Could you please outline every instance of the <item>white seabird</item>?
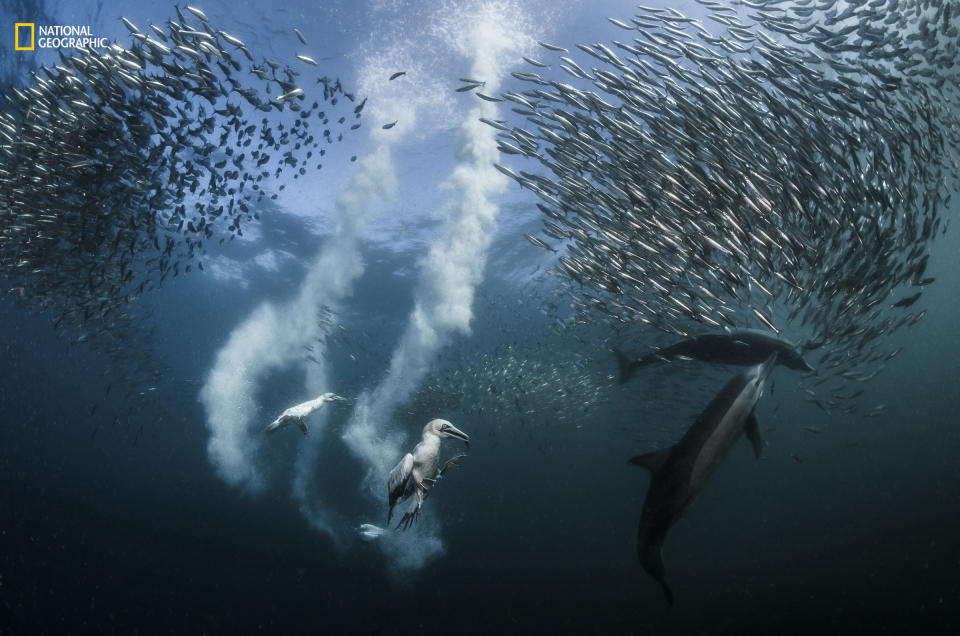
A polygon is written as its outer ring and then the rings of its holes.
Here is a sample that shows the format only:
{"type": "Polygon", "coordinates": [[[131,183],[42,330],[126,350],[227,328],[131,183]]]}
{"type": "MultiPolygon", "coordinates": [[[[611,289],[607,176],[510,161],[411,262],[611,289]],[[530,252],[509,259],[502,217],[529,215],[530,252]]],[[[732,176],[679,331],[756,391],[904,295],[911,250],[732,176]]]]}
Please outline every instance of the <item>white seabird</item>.
{"type": "Polygon", "coordinates": [[[308,415],[321,408],[323,404],[329,401],[340,400],[344,400],[344,398],[333,393],[328,393],[323,394],[317,398],[286,409],[280,416],[264,429],[264,432],[270,433],[287,426],[292,423],[296,423],[300,428],[304,434],[307,434],[307,428],[304,420],[308,415]]]}
{"type": "Polygon", "coordinates": [[[449,422],[442,419],[434,419],[425,425],[421,441],[417,444],[412,453],[407,453],[389,474],[388,485],[389,509],[387,523],[389,525],[393,509],[398,500],[409,498],[409,506],[396,527],[406,529],[413,523],[425,499],[436,482],[448,468],[457,465],[466,454],[460,453],[449,460],[439,469],[439,455],[441,439],[453,437],[464,441],[469,449],[469,436],[458,429],[449,422]]]}

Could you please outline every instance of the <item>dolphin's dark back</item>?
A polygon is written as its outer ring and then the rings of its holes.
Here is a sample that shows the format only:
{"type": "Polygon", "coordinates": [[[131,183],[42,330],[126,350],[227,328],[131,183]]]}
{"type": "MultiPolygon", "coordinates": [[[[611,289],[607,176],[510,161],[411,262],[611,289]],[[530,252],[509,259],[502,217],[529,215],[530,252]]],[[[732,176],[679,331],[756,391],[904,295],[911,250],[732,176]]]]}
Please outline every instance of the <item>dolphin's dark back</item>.
{"type": "Polygon", "coordinates": [[[748,364],[759,364],[763,362],[773,353],[778,353],[777,364],[796,370],[813,371],[812,367],[804,360],[799,350],[793,343],[765,332],[749,329],[739,329],[731,332],[731,336],[734,342],[744,342],[753,351],[748,364]]]}
{"type": "Polygon", "coordinates": [[[705,362],[743,366],[750,366],[763,363],[773,353],[778,354],[778,363],[794,370],[813,371],[812,367],[807,363],[794,345],[788,341],[758,330],[748,329],[737,329],[723,334],[703,334],[677,342],[636,359],[631,359],[618,349],[614,350],[618,362],[619,372],[619,383],[623,384],[629,380],[638,369],[653,363],[672,360],[678,357],[686,357],[705,362]]]}

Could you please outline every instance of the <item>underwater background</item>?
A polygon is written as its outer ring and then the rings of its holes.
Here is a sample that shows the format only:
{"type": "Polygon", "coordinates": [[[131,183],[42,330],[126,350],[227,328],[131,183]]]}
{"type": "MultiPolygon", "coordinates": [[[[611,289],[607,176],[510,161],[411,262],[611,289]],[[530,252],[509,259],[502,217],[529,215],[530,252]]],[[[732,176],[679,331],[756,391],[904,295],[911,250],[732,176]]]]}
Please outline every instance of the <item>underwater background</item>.
{"type": "MultiPolygon", "coordinates": [[[[130,301],[122,334],[88,319],[57,322],[57,308],[71,304],[58,287],[36,287],[51,298],[45,309],[24,300],[16,270],[5,265],[0,330],[0,633],[306,633],[367,634],[954,633],[960,623],[960,493],[955,457],[960,453],[960,330],[956,325],[958,198],[940,205],[945,230],[924,241],[926,286],[912,311],[925,310],[924,318],[878,336],[885,351],[901,350],[873,377],[846,375],[844,406],[824,407],[797,372],[779,367],[755,411],[767,445],[759,462],[741,440],[667,538],[663,557],[677,600],[672,608],[637,561],[636,532],[650,476],[626,462],[632,456],[672,445],[737,369],[682,359],[639,371],[629,383],[619,385],[613,347],[637,353],[675,340],[661,325],[621,325],[570,300],[584,287],[567,280],[556,253],[524,237],[542,229],[541,199],[489,167],[499,159],[489,126],[476,133],[477,108],[507,108],[474,96],[514,88],[510,74],[547,42],[568,48],[625,37],[607,17],[628,20],[638,8],[622,2],[343,2],[270,4],[210,1],[194,6],[260,56],[287,61],[303,52],[356,97],[328,109],[349,119],[364,96],[363,126],[330,145],[321,168],[264,179],[262,188],[280,196],[260,200],[242,235],[202,247],[203,269],[169,278],[130,301]],[[385,474],[416,442],[424,423],[439,416],[471,435],[469,455],[439,483],[409,532],[364,542],[356,528],[387,521],[385,474]],[[306,437],[292,427],[264,437],[261,429],[286,408],[327,391],[348,398],[310,417],[306,437]],[[489,86],[457,92],[479,70],[489,86]]],[[[137,2],[3,2],[1,30],[16,22],[89,25],[98,36],[127,41],[121,14],[140,26],[176,18],[173,4],[137,2]]],[[[59,64],[54,51],[16,52],[4,38],[0,73],[6,93],[30,85],[40,64],[59,64]]],[[[703,3],[656,3],[697,18],[707,10],[703,3]]],[[[26,223],[13,208],[0,223],[26,223]]],[[[154,263],[135,265],[148,280],[154,263]]]]}

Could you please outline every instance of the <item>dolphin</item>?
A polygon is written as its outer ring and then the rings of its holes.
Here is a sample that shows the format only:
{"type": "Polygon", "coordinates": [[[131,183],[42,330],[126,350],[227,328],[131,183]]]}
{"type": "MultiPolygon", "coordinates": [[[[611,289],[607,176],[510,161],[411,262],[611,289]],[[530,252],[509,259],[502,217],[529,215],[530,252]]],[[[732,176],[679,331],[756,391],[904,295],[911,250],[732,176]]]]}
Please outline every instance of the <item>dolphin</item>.
{"type": "Polygon", "coordinates": [[[619,383],[623,384],[629,380],[638,369],[649,364],[672,360],[676,358],[689,358],[707,362],[745,366],[760,364],[773,353],[778,353],[779,364],[795,370],[815,371],[803,358],[797,347],[788,341],[759,330],[749,329],[736,329],[723,333],[714,333],[698,335],[659,349],[642,357],[632,359],[618,349],[613,349],[619,364],[619,383]]]}
{"type": "Polygon", "coordinates": [[[763,394],[765,383],[777,362],[778,354],[774,353],[761,364],[750,367],[730,380],[708,405],[681,439],[672,447],[631,458],[628,463],[647,468],[651,473],[651,479],[642,511],[637,540],[638,555],[644,570],[660,583],[669,604],[673,604],[673,593],[666,582],[662,554],[662,547],[667,531],[680,517],[722,461],[742,432],[746,432],[757,458],[762,454],[763,442],[754,413],[755,405],[763,394]]]}
{"type": "Polygon", "coordinates": [[[387,525],[389,525],[394,506],[399,499],[409,498],[408,508],[396,528],[407,529],[416,518],[424,501],[435,484],[447,469],[458,464],[465,454],[461,453],[447,461],[442,468],[438,468],[441,438],[456,438],[462,440],[469,449],[469,436],[444,419],[434,419],[427,423],[423,430],[421,442],[417,444],[411,453],[407,453],[390,473],[388,479],[388,491],[389,507],[387,525]]]}

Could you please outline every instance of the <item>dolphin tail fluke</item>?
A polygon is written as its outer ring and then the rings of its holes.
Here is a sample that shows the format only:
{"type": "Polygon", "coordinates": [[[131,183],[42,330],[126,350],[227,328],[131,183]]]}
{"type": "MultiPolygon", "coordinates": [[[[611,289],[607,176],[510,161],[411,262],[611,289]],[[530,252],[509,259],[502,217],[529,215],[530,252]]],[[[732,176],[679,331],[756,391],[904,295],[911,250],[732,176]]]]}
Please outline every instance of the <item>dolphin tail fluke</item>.
{"type": "Polygon", "coordinates": [[[667,601],[669,606],[672,607],[674,604],[674,597],[673,593],[671,589],[665,581],[661,581],[661,585],[665,595],[667,601]]]}
{"type": "Polygon", "coordinates": [[[641,365],[638,361],[630,359],[622,351],[614,347],[613,352],[617,359],[619,371],[619,376],[618,383],[623,384],[627,382],[641,365]]]}
{"type": "Polygon", "coordinates": [[[645,571],[661,585],[668,604],[672,607],[674,603],[674,596],[672,591],[665,579],[665,570],[662,558],[662,542],[646,543],[641,539],[638,546],[641,563],[645,571]]]}

